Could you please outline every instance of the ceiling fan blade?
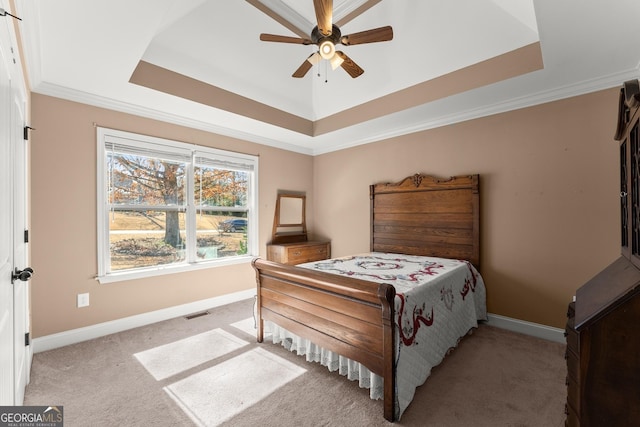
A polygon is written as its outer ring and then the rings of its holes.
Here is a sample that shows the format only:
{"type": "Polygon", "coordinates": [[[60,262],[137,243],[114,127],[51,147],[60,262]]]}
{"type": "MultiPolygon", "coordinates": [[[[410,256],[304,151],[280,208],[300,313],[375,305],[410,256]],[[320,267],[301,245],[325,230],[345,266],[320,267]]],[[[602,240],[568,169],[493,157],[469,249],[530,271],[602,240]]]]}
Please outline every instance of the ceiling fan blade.
{"type": "Polygon", "coordinates": [[[306,45],[313,44],[312,40],[295,37],[277,35],[261,33],[260,36],[260,40],[263,41],[273,42],[288,43],[301,44],[306,45]]]}
{"type": "Polygon", "coordinates": [[[343,36],[341,39],[341,43],[344,45],[353,45],[377,42],[388,41],[393,39],[393,30],[391,26],[382,27],[343,36]]]}
{"type": "Polygon", "coordinates": [[[292,77],[297,78],[301,78],[305,76],[307,72],[311,69],[312,66],[318,63],[320,59],[320,55],[317,52],[310,55],[300,66],[292,75],[292,77]]]}
{"type": "Polygon", "coordinates": [[[355,63],[354,61],[341,51],[336,51],[335,55],[338,55],[344,61],[340,65],[352,78],[356,78],[363,74],[364,70],[355,63]]]}
{"type": "Polygon", "coordinates": [[[331,35],[332,31],[333,0],[314,0],[314,7],[316,15],[318,29],[321,34],[327,36],[331,35]]]}

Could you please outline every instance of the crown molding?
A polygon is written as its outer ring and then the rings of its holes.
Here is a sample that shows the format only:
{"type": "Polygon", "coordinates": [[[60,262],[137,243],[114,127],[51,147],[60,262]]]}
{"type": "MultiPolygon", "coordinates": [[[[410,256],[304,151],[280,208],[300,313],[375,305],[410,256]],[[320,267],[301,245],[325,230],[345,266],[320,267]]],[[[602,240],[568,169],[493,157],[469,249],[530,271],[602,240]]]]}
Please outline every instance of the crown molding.
{"type": "MultiPolygon", "coordinates": [[[[459,111],[455,113],[434,117],[409,125],[386,129],[371,136],[335,146],[313,150],[314,156],[375,142],[471,120],[551,102],[582,95],[619,86],[623,81],[640,77],[640,63],[634,68],[598,78],[577,82],[525,96],[509,99],[480,107],[459,111]]],[[[421,109],[420,105],[414,109],[421,109]]]]}
{"type": "MultiPolygon", "coordinates": [[[[505,100],[481,107],[463,110],[392,128],[387,125],[383,131],[375,131],[362,138],[351,139],[349,142],[335,145],[329,144],[313,148],[288,143],[216,124],[195,120],[190,118],[95,95],[47,83],[40,84],[34,92],[99,107],[197,129],[311,156],[324,154],[444,126],[506,112],[529,107],[619,86],[624,81],[638,77],[640,73],[640,63],[634,68],[594,79],[577,82],[525,96],[505,100]]],[[[385,120],[385,116],[367,123],[367,127],[371,127],[372,122],[385,120]]],[[[424,106],[418,106],[411,110],[418,110],[424,106]]],[[[333,135],[340,135],[339,131],[333,135]]],[[[465,96],[465,93],[456,96],[465,96]]]]}
{"type": "Polygon", "coordinates": [[[71,101],[152,119],[200,130],[238,139],[308,155],[313,155],[312,151],[308,148],[260,136],[255,134],[210,123],[158,110],[92,94],[49,83],[41,83],[34,93],[60,98],[71,101]]]}

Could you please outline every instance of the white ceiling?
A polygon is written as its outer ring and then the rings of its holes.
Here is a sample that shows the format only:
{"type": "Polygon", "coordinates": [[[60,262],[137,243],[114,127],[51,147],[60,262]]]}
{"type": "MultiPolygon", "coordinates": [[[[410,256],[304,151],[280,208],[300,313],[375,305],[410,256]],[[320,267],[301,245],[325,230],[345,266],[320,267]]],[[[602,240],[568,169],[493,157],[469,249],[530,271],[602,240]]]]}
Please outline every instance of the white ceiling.
{"type": "MultiPolygon", "coordinates": [[[[640,77],[640,36],[635,28],[640,20],[640,0],[382,0],[340,27],[343,35],[388,25],[393,27],[394,39],[388,42],[339,47],[366,71],[356,80],[340,69],[333,71],[322,62],[300,80],[290,76],[316,47],[259,41],[259,33],[297,36],[250,3],[240,0],[17,0],[16,7],[32,91],[171,122],[312,155],[319,154],[455,122],[620,85],[623,81],[640,77]],[[540,42],[544,69],[429,102],[414,101],[415,106],[316,136],[312,136],[128,82],[142,60],[311,121],[315,121],[536,42],[540,42]]],[[[270,8],[289,14],[288,19],[309,34],[315,22],[312,0],[260,0],[270,8]]],[[[341,12],[367,2],[363,0],[334,0],[335,23],[341,12]]]]}

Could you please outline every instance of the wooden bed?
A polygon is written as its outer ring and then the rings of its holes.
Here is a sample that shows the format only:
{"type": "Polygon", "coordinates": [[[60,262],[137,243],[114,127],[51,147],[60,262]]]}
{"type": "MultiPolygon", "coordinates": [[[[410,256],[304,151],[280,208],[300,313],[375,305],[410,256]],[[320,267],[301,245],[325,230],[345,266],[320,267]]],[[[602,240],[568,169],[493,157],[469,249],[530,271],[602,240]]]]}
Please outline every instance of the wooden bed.
{"type": "MultiPolygon", "coordinates": [[[[257,340],[262,343],[264,336],[264,320],[271,321],[295,334],[308,339],[318,345],[358,362],[384,379],[384,418],[395,422],[394,407],[396,394],[394,355],[396,333],[394,323],[394,300],[396,292],[393,285],[368,281],[257,259],[252,262],[257,274],[257,313],[258,323],[257,340]]],[[[439,179],[428,175],[416,174],[396,183],[375,184],[370,186],[371,252],[383,252],[467,260],[479,270],[480,257],[479,242],[479,175],[471,175],[439,179]]]]}

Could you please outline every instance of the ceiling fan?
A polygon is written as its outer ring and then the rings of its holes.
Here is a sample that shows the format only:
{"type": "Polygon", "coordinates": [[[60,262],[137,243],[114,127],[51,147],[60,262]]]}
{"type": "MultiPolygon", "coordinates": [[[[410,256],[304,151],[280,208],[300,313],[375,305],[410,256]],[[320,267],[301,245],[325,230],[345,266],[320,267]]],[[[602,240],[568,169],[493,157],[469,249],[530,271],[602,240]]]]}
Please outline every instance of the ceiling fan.
{"type": "Polygon", "coordinates": [[[357,78],[365,71],[343,52],[335,49],[337,44],[348,46],[393,40],[393,30],[391,26],[387,26],[368,30],[347,35],[342,35],[340,29],[333,22],[333,0],[314,0],[314,6],[317,24],[311,32],[309,38],[283,36],[263,33],[259,35],[261,41],[309,45],[313,44],[318,46],[318,51],[309,56],[291,76],[295,78],[303,78],[311,67],[323,59],[329,60],[334,71],[339,65],[353,78],[357,78]]]}

